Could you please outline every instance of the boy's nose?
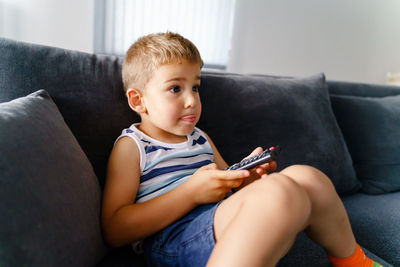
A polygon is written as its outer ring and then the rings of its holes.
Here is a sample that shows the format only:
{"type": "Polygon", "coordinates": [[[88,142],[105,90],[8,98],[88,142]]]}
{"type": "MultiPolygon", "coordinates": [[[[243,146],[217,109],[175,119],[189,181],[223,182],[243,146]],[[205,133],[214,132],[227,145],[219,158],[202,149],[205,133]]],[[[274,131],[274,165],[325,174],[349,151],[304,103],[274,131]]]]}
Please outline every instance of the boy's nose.
{"type": "Polygon", "coordinates": [[[189,108],[194,106],[196,101],[195,96],[189,93],[189,95],[188,93],[185,97],[185,108],[189,108]]]}

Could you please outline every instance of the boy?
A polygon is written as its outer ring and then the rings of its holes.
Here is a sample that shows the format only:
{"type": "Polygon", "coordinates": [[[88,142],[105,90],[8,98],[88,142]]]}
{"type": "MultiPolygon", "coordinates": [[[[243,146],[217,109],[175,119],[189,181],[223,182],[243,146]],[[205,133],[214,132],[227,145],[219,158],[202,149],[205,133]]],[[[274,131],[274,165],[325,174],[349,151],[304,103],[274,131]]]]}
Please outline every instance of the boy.
{"type": "MultiPolygon", "coordinates": [[[[149,266],[169,266],[173,265],[194,266],[275,266],[291,247],[298,233],[303,230],[316,242],[326,250],[334,266],[373,266],[374,262],[367,258],[355,241],[345,209],[328,177],[312,167],[298,165],[289,167],[278,173],[267,174],[276,169],[276,162],[264,164],[249,171],[223,171],[228,166],[207,134],[195,127],[202,111],[199,92],[202,61],[197,48],[188,40],[177,34],[164,33],[149,35],[141,38],[127,51],[122,70],[124,86],[129,106],[140,115],[142,121],[124,130],[116,142],[110,156],[103,202],[102,222],[105,238],[111,245],[118,246],[139,241],[143,246],[149,266]],[[224,199],[233,188],[237,192],[224,199]]],[[[249,156],[261,153],[262,148],[256,148],[249,156]]]]}

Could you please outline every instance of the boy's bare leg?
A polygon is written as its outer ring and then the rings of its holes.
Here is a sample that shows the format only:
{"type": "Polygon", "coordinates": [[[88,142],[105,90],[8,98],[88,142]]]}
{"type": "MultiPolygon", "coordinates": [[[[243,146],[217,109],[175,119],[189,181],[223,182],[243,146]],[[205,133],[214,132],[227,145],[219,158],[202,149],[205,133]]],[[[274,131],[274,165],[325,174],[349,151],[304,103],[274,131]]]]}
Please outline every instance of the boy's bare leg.
{"type": "Polygon", "coordinates": [[[341,258],[351,256],[355,250],[356,243],[346,211],[342,202],[337,194],[335,189],[329,178],[322,172],[312,167],[300,165],[294,165],[283,170],[282,173],[289,176],[299,184],[307,192],[312,204],[312,211],[309,220],[309,224],[305,231],[312,240],[323,247],[329,255],[341,258]]]}
{"type": "Polygon", "coordinates": [[[289,177],[279,174],[272,174],[267,178],[256,181],[236,193],[220,204],[216,211],[214,222],[215,235],[217,242],[208,262],[208,266],[274,266],[292,245],[298,232],[304,229],[311,212],[311,203],[305,191],[289,177]]]}
{"type": "Polygon", "coordinates": [[[285,255],[292,245],[298,232],[304,229],[313,240],[325,248],[330,255],[338,257],[346,257],[352,254],[355,248],[355,240],[345,210],[330,181],[323,173],[313,168],[306,166],[297,165],[288,168],[277,174],[272,174],[267,178],[259,180],[244,188],[222,203],[217,209],[214,220],[214,226],[217,242],[209,261],[208,266],[275,266],[279,259],[285,255]]]}

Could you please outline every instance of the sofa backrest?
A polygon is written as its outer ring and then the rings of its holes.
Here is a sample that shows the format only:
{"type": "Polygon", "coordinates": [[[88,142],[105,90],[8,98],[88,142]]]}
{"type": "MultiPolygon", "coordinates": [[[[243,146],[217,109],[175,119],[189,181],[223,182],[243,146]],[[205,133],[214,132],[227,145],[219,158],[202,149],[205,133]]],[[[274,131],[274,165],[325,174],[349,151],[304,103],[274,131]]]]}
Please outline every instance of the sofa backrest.
{"type": "Polygon", "coordinates": [[[8,39],[0,39],[0,103],[27,95],[40,89],[46,90],[50,95],[58,107],[63,117],[91,162],[102,186],[104,184],[105,174],[108,157],[116,137],[120,134],[122,129],[139,120],[137,115],[129,109],[124,96],[121,75],[121,58],[110,56],[95,55],[86,53],[39,45],[13,41],[8,39]]]}
{"type": "MultiPolygon", "coordinates": [[[[358,189],[351,160],[329,104],[328,88],[323,74],[297,79],[262,75],[247,75],[203,72],[201,95],[204,108],[199,127],[208,132],[229,164],[241,159],[257,146],[268,146],[278,144],[285,147],[279,163],[280,168],[293,164],[310,164],[319,168],[332,176],[339,192],[350,192],[358,189]],[[341,173],[332,164],[331,159],[347,162],[341,173]]],[[[123,90],[121,75],[122,58],[113,56],[98,55],[4,39],[0,39],[0,103],[26,95],[40,89],[45,89],[53,99],[71,130],[89,159],[99,180],[100,186],[104,186],[108,158],[115,140],[123,129],[139,121],[139,117],[128,107],[123,90]]],[[[350,88],[349,92],[359,93],[369,86],[365,86],[335,82],[328,82],[330,93],[347,93],[340,88],[350,88]]]]}
{"type": "Polygon", "coordinates": [[[381,97],[399,95],[400,93],[400,86],[370,84],[350,82],[336,81],[327,81],[329,93],[335,95],[355,96],[364,97],[381,97]]]}
{"type": "MultiPolygon", "coordinates": [[[[349,183],[345,180],[354,181],[354,174],[346,147],[330,108],[324,74],[298,79],[260,75],[219,74],[203,72],[201,95],[204,107],[199,127],[210,133],[225,159],[230,163],[240,160],[247,155],[257,146],[265,147],[278,144],[284,147],[284,154],[280,160],[279,168],[298,163],[316,166],[329,174],[333,179],[344,180],[335,182],[340,193],[357,189],[357,182],[349,183]],[[336,160],[335,153],[343,154],[347,165],[341,173],[330,167],[330,160],[336,160]]],[[[98,55],[26,43],[0,38],[0,103],[29,94],[40,89],[46,90],[59,108],[60,112],[92,164],[101,186],[104,186],[107,162],[114,142],[121,130],[139,121],[139,117],[129,109],[124,95],[121,74],[122,59],[118,57],[98,55]]]]}

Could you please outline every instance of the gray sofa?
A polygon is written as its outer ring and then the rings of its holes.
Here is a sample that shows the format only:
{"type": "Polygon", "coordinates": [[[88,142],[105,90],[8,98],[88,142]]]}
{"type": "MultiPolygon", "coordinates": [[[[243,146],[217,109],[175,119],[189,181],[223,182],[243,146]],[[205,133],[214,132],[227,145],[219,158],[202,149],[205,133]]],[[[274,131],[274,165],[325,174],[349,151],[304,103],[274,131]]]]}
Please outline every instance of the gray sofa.
{"type": "MultiPolygon", "coordinates": [[[[100,220],[101,192],[104,185],[107,160],[115,139],[122,130],[139,119],[127,106],[123,92],[120,72],[121,57],[90,54],[4,39],[0,40],[0,266],[144,266],[143,257],[133,254],[129,247],[111,248],[104,243],[101,233],[100,220]]],[[[233,74],[203,71],[201,91],[203,114],[198,126],[211,135],[227,162],[232,163],[241,159],[257,146],[267,147],[278,144],[283,148],[278,160],[278,170],[292,164],[309,164],[322,170],[330,176],[348,211],[355,236],[368,255],[387,266],[400,266],[400,95],[400,87],[330,81],[326,81],[323,73],[299,78],[233,74]]],[[[303,234],[299,234],[297,241],[287,256],[282,259],[278,266],[330,266],[324,251],[313,243],[303,234]]]]}

